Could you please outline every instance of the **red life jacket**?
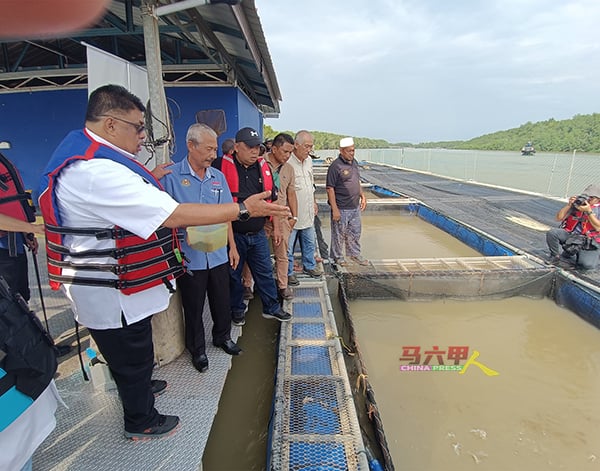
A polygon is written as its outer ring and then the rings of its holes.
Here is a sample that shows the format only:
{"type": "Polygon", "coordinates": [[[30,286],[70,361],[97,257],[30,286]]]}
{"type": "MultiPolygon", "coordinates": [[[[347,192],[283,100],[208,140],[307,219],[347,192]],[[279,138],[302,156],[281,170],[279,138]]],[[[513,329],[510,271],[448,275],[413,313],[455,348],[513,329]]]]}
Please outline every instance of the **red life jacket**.
{"type": "MultiPolygon", "coordinates": [[[[581,234],[592,238],[600,243],[600,232],[595,229],[593,225],[589,222],[589,218],[581,211],[575,211],[570,212],[568,216],[562,221],[560,227],[564,229],[568,232],[573,232],[575,229],[578,223],[581,223],[581,234]]],[[[600,204],[595,204],[591,207],[596,207],[600,206],[600,204]]]]}
{"type": "Polygon", "coordinates": [[[161,227],[147,239],[143,239],[132,233],[116,226],[112,228],[76,228],[63,226],[55,200],[56,184],[63,169],[73,162],[95,158],[104,158],[120,163],[141,176],[148,182],[162,190],[162,186],[144,166],[112,149],[95,141],[85,131],[73,131],[64,139],[55,152],[45,170],[41,187],[40,206],[45,222],[48,271],[51,288],[57,290],[62,283],[72,284],[109,287],[118,289],[125,295],[136,293],[163,284],[172,292],[172,287],[169,281],[184,273],[183,261],[175,229],[161,227]],[[62,242],[65,235],[89,236],[98,239],[115,239],[115,247],[74,252],[62,242]],[[115,263],[82,263],[85,259],[94,257],[111,257],[115,263]],[[99,272],[113,272],[119,278],[93,278],[93,274],[99,272]],[[61,274],[64,268],[75,269],[80,273],[76,276],[68,276],[61,274]],[[78,275],[89,271],[85,276],[78,275]]]}
{"type": "Polygon", "coordinates": [[[34,207],[30,192],[25,191],[22,180],[18,171],[11,161],[6,158],[1,152],[0,155],[0,213],[27,222],[35,222],[35,214],[34,207]]]}
{"type": "MultiPolygon", "coordinates": [[[[221,170],[225,177],[232,195],[234,202],[238,202],[239,184],[239,177],[236,164],[233,157],[232,157],[227,154],[222,157],[221,170]]],[[[268,191],[272,192],[274,185],[271,170],[264,158],[259,157],[257,161],[262,175],[262,183],[263,191],[268,191]]],[[[271,200],[267,198],[266,202],[271,202],[271,200]]]]}
{"type": "MultiPolygon", "coordinates": [[[[6,215],[22,221],[31,222],[35,222],[35,211],[30,191],[25,191],[20,174],[14,164],[0,152],[0,214],[6,215]]],[[[11,256],[17,256],[17,233],[6,231],[0,231],[0,237],[8,236],[8,249],[11,256]]]]}

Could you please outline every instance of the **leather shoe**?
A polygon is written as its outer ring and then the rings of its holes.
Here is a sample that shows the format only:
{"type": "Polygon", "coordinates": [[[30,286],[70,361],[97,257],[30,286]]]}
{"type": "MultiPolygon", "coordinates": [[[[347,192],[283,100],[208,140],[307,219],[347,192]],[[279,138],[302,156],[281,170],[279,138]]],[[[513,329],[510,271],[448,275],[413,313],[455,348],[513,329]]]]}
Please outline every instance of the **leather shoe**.
{"type": "Polygon", "coordinates": [[[155,396],[159,396],[163,394],[166,390],[168,386],[167,381],[161,380],[151,380],[151,388],[152,392],[155,396]]]}
{"type": "Polygon", "coordinates": [[[293,274],[288,276],[288,286],[299,286],[300,283],[295,274],[293,274]]]}
{"type": "Polygon", "coordinates": [[[284,288],[279,288],[278,292],[280,297],[284,300],[290,300],[294,298],[294,295],[292,289],[288,287],[284,288]]]}
{"type": "Polygon", "coordinates": [[[199,355],[194,355],[192,359],[192,362],[195,368],[201,373],[207,371],[209,366],[208,359],[206,355],[207,354],[197,354],[199,355]]]}
{"type": "Polygon", "coordinates": [[[140,432],[130,432],[125,429],[124,434],[125,438],[135,441],[142,441],[151,439],[164,437],[173,434],[177,430],[179,423],[179,417],[168,415],[159,415],[156,424],[140,432]]]}
{"type": "Polygon", "coordinates": [[[213,343],[214,346],[223,349],[227,354],[232,355],[238,355],[242,353],[242,349],[234,342],[230,339],[227,340],[220,344],[213,343]]]}

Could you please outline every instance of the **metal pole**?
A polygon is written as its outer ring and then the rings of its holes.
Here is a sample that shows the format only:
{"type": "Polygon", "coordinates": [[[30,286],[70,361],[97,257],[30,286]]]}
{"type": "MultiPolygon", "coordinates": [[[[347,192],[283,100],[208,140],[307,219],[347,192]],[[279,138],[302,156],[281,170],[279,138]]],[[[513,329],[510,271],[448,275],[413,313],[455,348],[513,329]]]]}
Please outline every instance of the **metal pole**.
{"type": "Polygon", "coordinates": [[[153,0],[146,0],[142,9],[143,29],[148,79],[148,85],[150,101],[150,108],[152,115],[152,126],[154,141],[157,142],[155,148],[156,164],[166,163],[170,161],[169,148],[169,144],[172,139],[171,125],[169,121],[163,82],[162,64],[160,50],[160,42],[158,26],[158,18],[155,13],[155,4],[153,0]]]}
{"type": "Polygon", "coordinates": [[[550,176],[547,189],[547,195],[550,195],[551,197],[551,187],[554,173],[555,173],[556,166],[558,154],[555,154],[554,159],[553,165],[552,167],[550,176]]]}
{"type": "Polygon", "coordinates": [[[567,198],[569,197],[569,193],[571,180],[573,171],[576,149],[573,151],[572,158],[570,168],[567,181],[566,189],[564,197],[567,198]]]}
{"type": "MultiPolygon", "coordinates": [[[[40,272],[37,259],[36,253],[32,250],[30,250],[33,259],[34,267],[38,288],[39,295],[45,323],[48,336],[54,340],[50,333],[49,324],[42,290],[40,272]]],[[[63,344],[64,345],[55,344],[57,356],[63,356],[67,354],[71,351],[71,346],[63,344]]],[[[25,236],[31,241],[35,236],[29,233],[25,236]]]]}

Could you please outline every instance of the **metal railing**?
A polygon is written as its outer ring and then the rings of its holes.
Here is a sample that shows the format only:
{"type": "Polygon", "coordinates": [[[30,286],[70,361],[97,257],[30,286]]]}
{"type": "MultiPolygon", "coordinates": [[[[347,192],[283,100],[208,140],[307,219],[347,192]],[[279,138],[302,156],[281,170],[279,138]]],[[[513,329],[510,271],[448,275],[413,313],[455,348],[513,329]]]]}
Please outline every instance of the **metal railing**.
{"type": "MultiPolygon", "coordinates": [[[[575,151],[571,153],[538,153],[533,156],[521,156],[519,151],[514,152],[430,149],[403,148],[401,149],[357,149],[355,157],[358,161],[365,161],[457,179],[463,181],[499,186],[561,199],[565,199],[572,195],[581,194],[586,186],[593,183],[600,183],[600,155],[579,153],[575,151]]],[[[320,158],[337,157],[338,152],[334,150],[318,151],[320,158]]]]}

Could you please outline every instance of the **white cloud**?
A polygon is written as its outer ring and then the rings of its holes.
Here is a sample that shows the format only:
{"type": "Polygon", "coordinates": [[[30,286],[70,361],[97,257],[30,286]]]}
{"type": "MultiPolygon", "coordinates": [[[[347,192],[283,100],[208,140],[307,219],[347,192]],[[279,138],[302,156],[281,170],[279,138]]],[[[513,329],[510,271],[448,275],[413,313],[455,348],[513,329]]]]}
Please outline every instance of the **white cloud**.
{"type": "Polygon", "coordinates": [[[275,128],[293,130],[305,128],[398,141],[413,142],[468,138],[538,120],[569,118],[574,115],[596,112],[595,99],[599,92],[600,44],[596,23],[600,16],[600,2],[593,0],[366,0],[293,1],[289,0],[256,0],[283,96],[281,118],[267,122],[275,128]]]}

